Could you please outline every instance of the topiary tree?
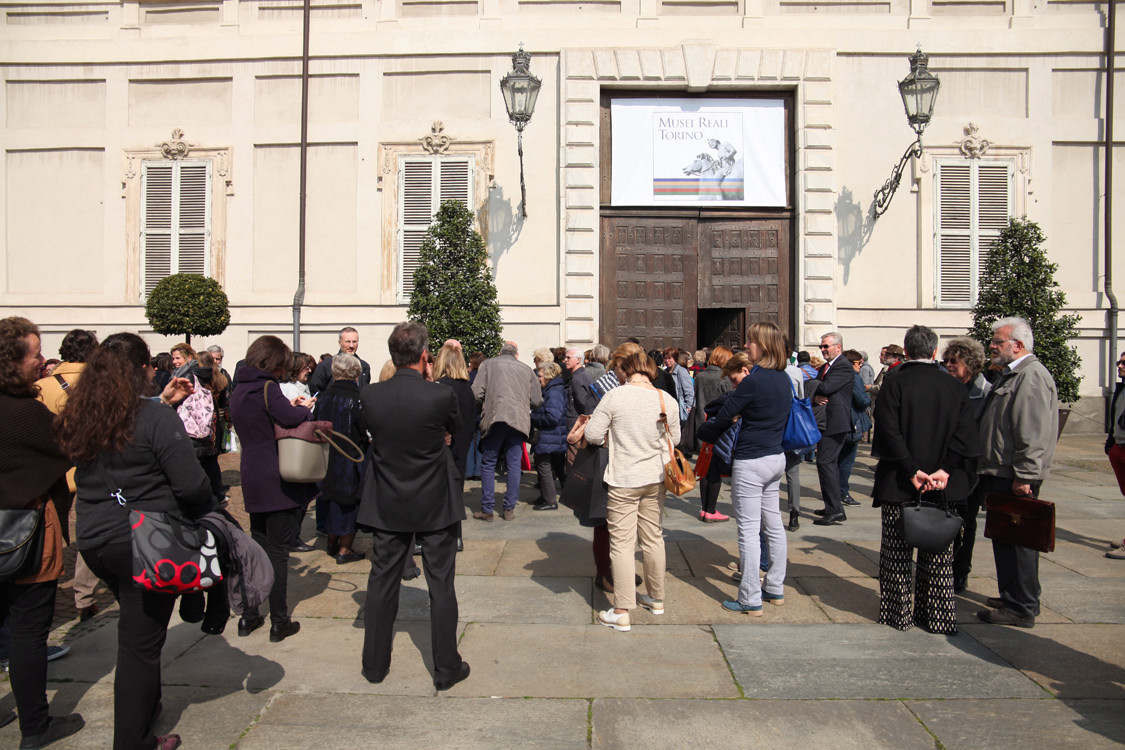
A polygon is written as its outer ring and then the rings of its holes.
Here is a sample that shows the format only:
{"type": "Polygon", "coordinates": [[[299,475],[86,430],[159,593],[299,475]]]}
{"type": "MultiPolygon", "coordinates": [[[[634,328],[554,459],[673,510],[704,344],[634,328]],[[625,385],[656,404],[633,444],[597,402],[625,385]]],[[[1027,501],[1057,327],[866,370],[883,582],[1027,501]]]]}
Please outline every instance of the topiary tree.
{"type": "Polygon", "coordinates": [[[1011,218],[989,251],[985,270],[980,281],[978,300],[972,310],[973,322],[969,335],[984,344],[986,351],[992,335],[991,324],[1004,317],[1018,316],[1028,320],[1034,336],[1034,353],[1053,376],[1061,403],[1073,403],[1078,399],[1080,355],[1070,341],[1077,336],[1078,314],[1061,314],[1067,299],[1054,278],[1058,265],[1049,261],[1043,246],[1045,237],[1037,223],[1025,219],[1011,218]]]}
{"type": "Polygon", "coordinates": [[[156,284],[146,303],[145,314],[154,331],[163,335],[182,335],[189,344],[192,335],[209,336],[221,334],[230,323],[229,302],[227,296],[216,280],[197,274],[181,273],[166,277],[156,284]]]}
{"type": "Polygon", "coordinates": [[[442,203],[421,246],[419,265],[413,276],[414,285],[407,317],[423,322],[428,328],[431,342],[437,346],[450,337],[459,340],[465,353],[481,350],[487,357],[496,356],[502,343],[502,325],[496,289],[489,267],[487,251],[483,238],[473,227],[473,215],[465,205],[457,201],[447,201],[442,203]]]}

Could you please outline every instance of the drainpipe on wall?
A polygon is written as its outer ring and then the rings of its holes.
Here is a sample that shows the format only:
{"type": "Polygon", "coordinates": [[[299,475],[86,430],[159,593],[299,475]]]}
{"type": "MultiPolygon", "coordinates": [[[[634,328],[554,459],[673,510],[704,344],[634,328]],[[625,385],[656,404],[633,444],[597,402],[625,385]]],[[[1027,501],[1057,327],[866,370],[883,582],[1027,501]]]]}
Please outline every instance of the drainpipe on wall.
{"type": "MultiPolygon", "coordinates": [[[[1105,178],[1104,199],[1104,289],[1110,304],[1107,323],[1109,340],[1109,390],[1112,391],[1116,378],[1116,372],[1118,329],[1118,303],[1112,287],[1112,206],[1114,94],[1115,42],[1115,12],[1116,0],[1110,0],[1108,7],[1106,42],[1106,99],[1104,139],[1103,145],[1105,178]]],[[[1112,432],[1112,416],[1107,408],[1106,430],[1112,432]]]]}
{"type": "Polygon", "coordinates": [[[304,0],[303,20],[302,85],[301,98],[299,202],[298,273],[298,285],[294,296],[292,309],[293,321],[293,348],[295,352],[300,350],[300,332],[301,310],[304,301],[306,266],[306,201],[307,179],[308,123],[309,51],[310,35],[311,0],[304,0]]]}

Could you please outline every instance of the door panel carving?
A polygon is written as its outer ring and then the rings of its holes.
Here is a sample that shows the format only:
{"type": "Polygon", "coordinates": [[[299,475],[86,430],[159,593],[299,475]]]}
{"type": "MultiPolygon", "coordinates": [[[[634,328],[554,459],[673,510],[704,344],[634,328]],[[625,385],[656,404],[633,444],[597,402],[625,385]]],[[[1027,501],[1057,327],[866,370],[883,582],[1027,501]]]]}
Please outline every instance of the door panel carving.
{"type": "Polygon", "coordinates": [[[788,219],[707,220],[703,218],[700,222],[700,241],[699,246],[700,268],[709,272],[699,280],[699,307],[710,309],[744,308],[746,324],[758,321],[774,322],[784,332],[789,333],[789,286],[788,219]]]}
{"type": "Polygon", "coordinates": [[[601,327],[600,340],[612,347],[631,336],[641,340],[646,349],[673,346],[684,348],[694,347],[697,306],[698,271],[696,221],[692,219],[672,219],[616,217],[603,219],[601,327]]]}

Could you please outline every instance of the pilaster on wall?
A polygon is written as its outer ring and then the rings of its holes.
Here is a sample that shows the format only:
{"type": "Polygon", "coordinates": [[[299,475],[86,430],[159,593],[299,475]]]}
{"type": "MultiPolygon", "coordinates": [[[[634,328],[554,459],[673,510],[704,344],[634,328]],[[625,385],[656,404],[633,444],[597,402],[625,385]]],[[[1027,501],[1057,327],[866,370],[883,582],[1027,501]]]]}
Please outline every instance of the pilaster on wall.
{"type": "Polygon", "coordinates": [[[792,287],[796,305],[798,337],[801,344],[818,343],[820,334],[833,328],[837,317],[834,295],[837,260],[836,223],[833,208],[836,192],[833,87],[834,51],[821,49],[797,50],[722,48],[712,44],[687,42],[676,47],[653,49],[562,49],[561,185],[564,249],[565,338],[568,343],[581,344],[596,342],[599,310],[599,180],[608,177],[599,175],[599,127],[600,95],[603,87],[642,89],[651,87],[655,94],[674,95],[674,91],[709,92],[718,96],[737,91],[793,87],[796,91],[793,128],[795,159],[793,171],[796,223],[793,251],[797,257],[792,287]]]}

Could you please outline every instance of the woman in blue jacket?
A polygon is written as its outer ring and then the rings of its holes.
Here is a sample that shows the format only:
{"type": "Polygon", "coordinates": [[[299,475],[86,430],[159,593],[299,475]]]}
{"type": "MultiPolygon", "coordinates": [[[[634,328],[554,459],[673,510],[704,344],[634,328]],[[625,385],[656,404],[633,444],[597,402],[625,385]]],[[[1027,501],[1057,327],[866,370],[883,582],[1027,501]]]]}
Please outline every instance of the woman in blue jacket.
{"type": "Polygon", "coordinates": [[[763,600],[779,605],[784,603],[787,545],[779,507],[779,487],[786,463],[780,441],[788,420],[793,396],[790,381],[785,369],[788,359],[782,335],[773,323],[759,322],[750,326],[747,332],[747,350],[731,358],[722,370],[736,385],[715,418],[700,426],[698,437],[712,443],[738,418],[742,421],[732,458],[732,498],[737,524],[741,571],[754,571],[761,560],[760,530],[765,529],[771,563],[763,586],[756,575],[743,575],[736,600],[722,602],[724,609],[761,617],[763,600]]]}
{"type": "Polygon", "coordinates": [[[558,508],[553,475],[558,475],[561,485],[565,480],[566,452],[567,448],[566,393],[560,367],[553,361],[539,366],[538,375],[543,391],[543,403],[531,412],[531,426],[538,431],[533,443],[534,463],[538,476],[541,500],[534,505],[534,510],[553,510],[558,508]]]}

